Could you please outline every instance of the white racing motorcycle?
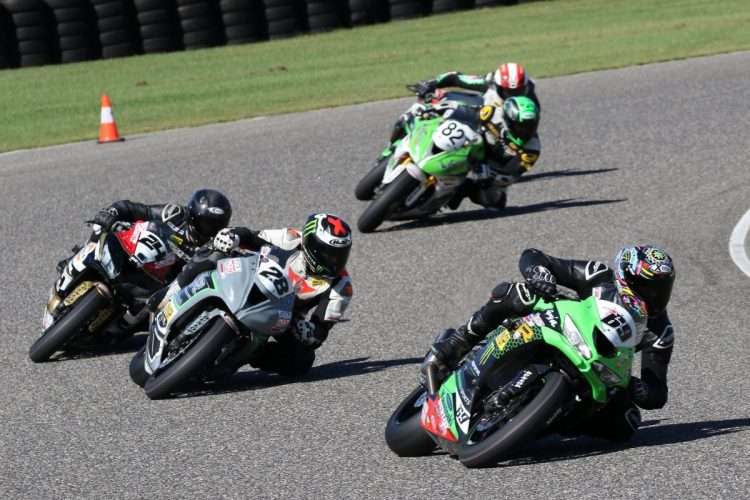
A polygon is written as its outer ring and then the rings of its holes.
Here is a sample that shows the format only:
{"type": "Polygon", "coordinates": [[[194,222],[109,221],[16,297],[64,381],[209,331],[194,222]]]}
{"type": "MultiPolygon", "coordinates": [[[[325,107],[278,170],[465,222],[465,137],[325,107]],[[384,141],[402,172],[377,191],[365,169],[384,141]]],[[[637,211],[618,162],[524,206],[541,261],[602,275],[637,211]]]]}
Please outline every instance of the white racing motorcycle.
{"type": "Polygon", "coordinates": [[[260,348],[273,336],[286,335],[292,317],[295,295],[292,283],[276,260],[270,247],[263,247],[260,252],[236,251],[232,256],[218,260],[215,270],[199,273],[192,282],[175,292],[152,319],[146,345],[135,355],[130,365],[131,380],[143,387],[149,399],[160,399],[176,393],[191,380],[215,378],[214,374],[221,372],[222,364],[238,351],[251,352],[260,348]]]}

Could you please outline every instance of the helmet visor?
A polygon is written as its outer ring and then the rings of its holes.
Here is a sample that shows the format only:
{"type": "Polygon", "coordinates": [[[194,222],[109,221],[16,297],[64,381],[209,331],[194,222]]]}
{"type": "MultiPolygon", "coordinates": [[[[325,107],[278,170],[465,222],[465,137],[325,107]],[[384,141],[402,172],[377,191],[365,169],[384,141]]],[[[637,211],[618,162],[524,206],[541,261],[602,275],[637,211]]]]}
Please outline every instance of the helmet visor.
{"type": "Polygon", "coordinates": [[[336,277],[345,267],[351,250],[351,246],[340,247],[336,247],[324,244],[319,244],[315,245],[308,245],[307,250],[312,261],[318,268],[313,271],[320,272],[329,277],[336,277]]]}
{"type": "Polygon", "coordinates": [[[671,292],[673,285],[673,280],[665,278],[663,279],[647,280],[635,278],[631,280],[630,286],[633,292],[646,302],[647,312],[650,316],[658,315],[665,310],[671,296],[671,292]]]}
{"type": "Polygon", "coordinates": [[[525,120],[518,122],[511,122],[509,128],[512,135],[517,139],[524,143],[531,139],[536,132],[537,128],[537,120],[525,120]]]}

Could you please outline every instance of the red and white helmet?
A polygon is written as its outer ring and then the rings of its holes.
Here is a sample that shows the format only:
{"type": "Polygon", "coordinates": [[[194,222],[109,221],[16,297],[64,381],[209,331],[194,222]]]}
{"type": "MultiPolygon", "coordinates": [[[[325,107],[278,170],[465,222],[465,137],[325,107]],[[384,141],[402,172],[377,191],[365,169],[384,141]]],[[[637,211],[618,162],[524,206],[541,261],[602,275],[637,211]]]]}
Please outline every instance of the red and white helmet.
{"type": "Polygon", "coordinates": [[[527,79],[525,71],[522,65],[515,63],[504,63],[495,71],[494,80],[498,94],[504,99],[514,96],[526,95],[527,79]]]}

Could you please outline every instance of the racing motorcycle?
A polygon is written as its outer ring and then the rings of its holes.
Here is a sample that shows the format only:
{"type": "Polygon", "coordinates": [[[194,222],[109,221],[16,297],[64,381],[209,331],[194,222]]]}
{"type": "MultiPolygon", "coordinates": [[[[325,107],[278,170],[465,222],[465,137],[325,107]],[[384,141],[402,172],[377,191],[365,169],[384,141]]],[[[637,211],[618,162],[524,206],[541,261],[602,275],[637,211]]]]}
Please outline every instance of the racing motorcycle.
{"type": "Polygon", "coordinates": [[[44,362],[59,351],[75,351],[117,339],[146,319],[147,311],[144,305],[150,294],[162,287],[173,271],[177,258],[172,249],[170,238],[179,237],[165,225],[155,222],[137,221],[133,223],[117,222],[110,231],[102,231],[98,225],[93,224],[94,236],[82,247],[75,247],[73,256],[61,265],[58,278],[51,290],[43,316],[43,333],[32,345],[29,352],[30,359],[35,362],[44,362]]]}
{"type": "Polygon", "coordinates": [[[133,358],[130,365],[131,380],[143,387],[149,399],[161,399],[177,392],[189,382],[196,379],[213,380],[225,374],[225,366],[241,349],[243,356],[250,356],[273,337],[287,335],[295,299],[295,291],[288,277],[276,260],[273,249],[264,246],[257,252],[237,250],[230,256],[217,260],[215,269],[198,274],[192,282],[172,294],[152,319],[146,344],[133,358]]]}
{"type": "Polygon", "coordinates": [[[618,304],[591,297],[584,300],[559,299],[548,302],[540,300],[530,315],[502,324],[469,353],[438,387],[436,367],[428,367],[424,386],[419,386],[399,405],[388,421],[384,437],[391,450],[400,456],[415,456],[428,454],[437,446],[457,457],[467,468],[492,465],[518,451],[541,433],[571,430],[601,409],[619,392],[627,388],[639,335],[633,317],[618,304]]]}
{"type": "Polygon", "coordinates": [[[383,156],[356,186],[354,195],[361,200],[372,200],[358,220],[358,228],[363,232],[372,232],[385,220],[397,220],[423,217],[435,213],[449,202],[472,169],[472,164],[484,158],[483,139],[478,131],[480,126],[477,109],[481,104],[481,96],[450,91],[433,100],[431,110],[437,110],[438,116],[433,113],[419,115],[405,123],[406,135],[389,147],[393,149],[393,154],[383,156]]]}

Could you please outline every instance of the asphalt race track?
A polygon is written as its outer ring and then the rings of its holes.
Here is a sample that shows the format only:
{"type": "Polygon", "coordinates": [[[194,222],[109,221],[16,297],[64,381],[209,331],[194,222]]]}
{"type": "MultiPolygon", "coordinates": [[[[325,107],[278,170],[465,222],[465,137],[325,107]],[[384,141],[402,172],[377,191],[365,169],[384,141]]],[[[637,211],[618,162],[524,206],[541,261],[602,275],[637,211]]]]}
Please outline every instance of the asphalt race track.
{"type": "Polygon", "coordinates": [[[56,262],[87,235],[82,221],[113,200],[182,201],[197,187],[214,186],[226,191],[235,205],[234,222],[258,228],[300,224],[311,211],[326,209],[355,222],[365,205],[354,199],[353,188],[384,144],[391,123],[410,100],[398,100],[131,137],[125,143],[97,146],[93,142],[0,155],[0,248],[4,263],[0,281],[0,498],[93,498],[409,499],[414,498],[745,499],[750,489],[750,397],[747,380],[748,279],[731,261],[727,248],[731,230],[749,207],[750,52],[538,81],[543,108],[541,160],[523,182],[513,186],[505,213],[486,212],[465,201],[459,211],[426,223],[387,223],[381,232],[356,235],[350,268],[356,286],[350,321],[335,328],[307,379],[294,381],[248,371],[239,373],[230,384],[180,399],[152,402],[128,378],[128,361],[144,336],[114,352],[36,365],[26,355],[37,335],[56,262]],[[446,455],[400,460],[384,445],[383,428],[389,414],[417,382],[418,363],[439,329],[460,324],[483,301],[498,279],[518,278],[517,256],[530,245],[558,255],[609,259],[626,242],[655,242],[671,250],[679,273],[670,309],[676,328],[676,347],[670,374],[670,402],[662,411],[644,412],[645,426],[626,448],[593,439],[544,440],[513,461],[471,472],[446,455]]]}

